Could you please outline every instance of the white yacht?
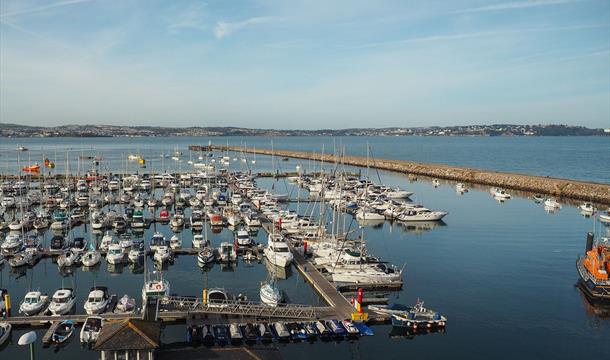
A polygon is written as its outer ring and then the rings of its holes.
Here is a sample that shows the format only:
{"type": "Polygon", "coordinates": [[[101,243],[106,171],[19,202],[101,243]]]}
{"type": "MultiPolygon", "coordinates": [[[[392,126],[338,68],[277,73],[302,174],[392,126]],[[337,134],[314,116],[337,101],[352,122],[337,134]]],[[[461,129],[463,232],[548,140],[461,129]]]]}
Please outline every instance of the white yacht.
{"type": "Polygon", "coordinates": [[[332,279],[333,282],[344,283],[364,283],[385,282],[402,281],[402,271],[392,266],[389,266],[385,264],[378,264],[374,267],[369,266],[359,269],[355,269],[336,267],[333,268],[332,279]]]}
{"type": "Polygon", "coordinates": [[[240,246],[250,246],[254,245],[254,243],[248,232],[244,230],[238,230],[235,236],[236,243],[240,246]]]}
{"type": "Polygon", "coordinates": [[[270,306],[277,306],[282,300],[282,296],[281,292],[277,286],[275,280],[273,280],[266,282],[262,282],[260,290],[260,296],[261,302],[270,306]]]}
{"type": "Polygon", "coordinates": [[[195,248],[199,248],[203,247],[205,241],[203,235],[199,234],[195,234],[193,237],[192,242],[192,247],[195,248]]]}
{"type": "Polygon", "coordinates": [[[158,232],[155,232],[151,240],[150,245],[150,250],[154,252],[159,246],[167,246],[168,244],[165,237],[162,233],[158,232]]]}
{"type": "Polygon", "coordinates": [[[428,209],[424,208],[414,208],[403,211],[398,217],[398,220],[407,222],[412,221],[438,221],[445,217],[448,213],[444,211],[432,211],[428,209]]]}
{"type": "Polygon", "coordinates": [[[39,313],[48,305],[49,301],[49,297],[45,294],[43,294],[39,291],[31,291],[25,294],[24,299],[21,304],[19,310],[23,315],[30,316],[35,315],[39,313]]]}
{"type": "Polygon", "coordinates": [[[99,251],[93,250],[89,250],[82,256],[81,261],[83,265],[89,267],[93,266],[97,264],[101,261],[101,255],[99,251]]]}
{"type": "Polygon", "coordinates": [[[168,260],[170,256],[170,249],[166,246],[158,246],[155,251],[153,257],[156,262],[160,264],[162,264],[168,260]]]}
{"type": "Polygon", "coordinates": [[[175,234],[171,237],[170,242],[170,248],[173,249],[180,249],[182,246],[182,241],[180,237],[176,234],[175,234]]]}
{"type": "Polygon", "coordinates": [[[124,253],[123,249],[120,244],[119,244],[114,243],[109,246],[108,251],[106,257],[106,261],[110,264],[118,264],[122,263],[124,255],[124,253]]]}
{"type": "Polygon", "coordinates": [[[108,293],[107,287],[97,286],[91,288],[87,299],[84,305],[84,308],[87,314],[91,315],[98,314],[102,313],[108,305],[110,300],[108,293]]]}
{"type": "Polygon", "coordinates": [[[385,216],[376,212],[369,208],[364,207],[359,209],[356,212],[356,219],[359,220],[385,220],[385,216]]]}
{"type": "Polygon", "coordinates": [[[75,296],[71,288],[61,288],[54,293],[53,297],[48,309],[54,316],[68,314],[73,308],[75,304],[75,296]]]}
{"type": "Polygon", "coordinates": [[[287,243],[283,241],[269,241],[267,246],[263,251],[268,261],[274,265],[281,267],[289,267],[293,259],[293,255],[290,251],[287,243]]]}

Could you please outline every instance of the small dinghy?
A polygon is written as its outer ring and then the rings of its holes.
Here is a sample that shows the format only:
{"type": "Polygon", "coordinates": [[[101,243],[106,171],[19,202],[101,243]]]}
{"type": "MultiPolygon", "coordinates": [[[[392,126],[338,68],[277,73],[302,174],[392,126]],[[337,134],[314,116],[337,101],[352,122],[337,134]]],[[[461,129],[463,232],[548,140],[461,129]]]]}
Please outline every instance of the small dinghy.
{"type": "Polygon", "coordinates": [[[237,344],[243,341],[243,334],[241,329],[239,325],[235,324],[230,324],[229,329],[229,333],[231,340],[232,344],[237,344]]]}
{"type": "Polygon", "coordinates": [[[214,325],[213,327],[213,331],[216,341],[217,344],[222,346],[228,344],[229,340],[229,331],[228,331],[226,326],[224,325],[214,325]]]}
{"type": "Polygon", "coordinates": [[[12,327],[13,326],[9,323],[4,322],[0,322],[0,346],[4,345],[4,344],[9,338],[11,333],[12,327]]]}
{"type": "Polygon", "coordinates": [[[96,316],[89,316],[86,320],[81,330],[80,335],[80,342],[86,344],[90,344],[96,342],[100,332],[103,325],[103,318],[96,316]]]}
{"type": "Polygon", "coordinates": [[[130,298],[129,296],[125,294],[124,296],[119,299],[117,303],[115,312],[118,313],[132,313],[135,311],[136,303],[134,298],[130,298]]]}
{"type": "Polygon", "coordinates": [[[74,322],[71,320],[63,320],[58,326],[53,333],[51,339],[53,343],[58,344],[62,344],[68,341],[72,335],[74,331],[74,322]]]}

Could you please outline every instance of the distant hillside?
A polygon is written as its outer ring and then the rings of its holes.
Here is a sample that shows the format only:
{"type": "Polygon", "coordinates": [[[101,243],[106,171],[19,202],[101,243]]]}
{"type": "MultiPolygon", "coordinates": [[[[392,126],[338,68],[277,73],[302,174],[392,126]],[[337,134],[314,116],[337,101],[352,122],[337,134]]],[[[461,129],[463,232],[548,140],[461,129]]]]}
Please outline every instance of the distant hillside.
{"type": "Polygon", "coordinates": [[[167,136],[609,136],[610,132],[603,129],[592,129],[580,126],[558,125],[519,125],[503,124],[454,126],[442,127],[436,126],[426,127],[355,128],[345,129],[295,130],[256,129],[233,127],[165,127],[143,126],[89,125],[67,125],[51,127],[27,126],[15,124],[0,123],[0,137],[123,137],[127,136],[136,137],[167,136]]]}

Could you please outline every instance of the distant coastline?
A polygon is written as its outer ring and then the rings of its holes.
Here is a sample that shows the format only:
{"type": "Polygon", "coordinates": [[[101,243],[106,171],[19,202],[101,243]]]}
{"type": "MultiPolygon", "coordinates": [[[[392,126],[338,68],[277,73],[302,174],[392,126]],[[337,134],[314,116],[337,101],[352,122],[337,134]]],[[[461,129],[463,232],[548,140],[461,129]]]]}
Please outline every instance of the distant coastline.
{"type": "Polygon", "coordinates": [[[177,136],[309,136],[610,136],[610,129],[594,129],[578,126],[548,124],[544,125],[521,125],[505,124],[450,126],[366,128],[300,130],[257,129],[234,127],[165,127],[143,126],[89,125],[69,125],[50,127],[34,126],[0,123],[0,137],[20,138],[39,137],[154,137],[177,136]]]}

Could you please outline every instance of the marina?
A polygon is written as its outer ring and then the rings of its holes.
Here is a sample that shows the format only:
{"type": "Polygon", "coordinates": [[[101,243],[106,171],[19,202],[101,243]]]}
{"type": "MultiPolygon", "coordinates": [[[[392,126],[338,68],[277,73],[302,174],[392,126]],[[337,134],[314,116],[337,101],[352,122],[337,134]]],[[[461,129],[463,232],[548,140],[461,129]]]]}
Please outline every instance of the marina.
{"type": "MultiPolygon", "coordinates": [[[[40,328],[41,344],[57,347],[57,329],[71,320],[75,333],[80,332],[92,316],[82,300],[86,294],[90,299],[100,285],[104,308],[95,314],[103,324],[131,321],[163,322],[161,354],[165,350],[189,352],[196,344],[220,346],[232,343],[228,330],[238,325],[244,344],[284,344],[284,340],[297,347],[300,342],[326,338],[320,330],[306,330],[318,322],[325,331],[342,333],[328,338],[368,343],[390,328],[390,338],[405,338],[425,334],[445,334],[445,325],[451,333],[454,317],[438,304],[444,302],[429,291],[425,300],[435,307],[431,312],[422,307],[413,316],[407,311],[394,315],[380,309],[402,300],[397,298],[420,280],[408,274],[426,266],[413,259],[407,264],[392,255],[376,235],[380,230],[395,242],[406,236],[422,237],[455,226],[452,206],[433,201],[428,209],[418,197],[426,193],[426,199],[439,190],[446,196],[477,197],[484,194],[492,204],[534,203],[526,193],[447,182],[407,181],[390,173],[378,173],[370,167],[353,168],[338,161],[306,167],[296,162],[297,172],[291,172],[286,162],[275,156],[259,157],[256,164],[262,171],[252,171],[239,159],[252,160],[244,152],[232,153],[216,149],[209,152],[209,157],[223,164],[214,171],[216,177],[202,176],[200,170],[164,173],[165,180],[157,176],[154,165],[129,172],[98,173],[87,181],[88,205],[79,204],[83,194],[78,181],[88,175],[64,177],[8,174],[2,194],[15,199],[4,204],[5,240],[19,239],[26,248],[37,248],[31,262],[23,267],[9,265],[15,255],[7,251],[2,276],[22,284],[17,288],[36,289],[36,281],[41,271],[58,273],[62,288],[74,288],[77,302],[70,314],[55,316],[43,313],[26,316],[18,313],[20,297],[14,286],[2,286],[10,295],[11,315],[4,320],[16,333],[40,328]],[[259,284],[280,284],[278,299],[269,305],[256,281],[241,282],[231,275],[259,268],[259,284]],[[172,289],[155,301],[143,301],[133,287],[148,278],[153,285],[165,280],[172,289]],[[44,199],[49,183],[64,184],[67,178],[73,184],[51,208],[44,199]],[[135,298],[133,313],[117,313],[120,297],[135,298]],[[291,255],[287,263],[278,260],[282,250],[268,251],[272,243],[284,244],[291,255]],[[197,284],[182,283],[174,274],[177,270],[181,274],[198,274],[197,284]],[[27,204],[20,200],[26,193],[13,187],[21,178],[27,180],[27,204]],[[66,223],[59,232],[50,228],[60,217],[63,210],[66,223]],[[293,328],[296,335],[280,335],[275,326],[293,328]],[[13,216],[22,219],[19,231],[9,229],[13,216]],[[290,290],[286,282],[291,276],[303,285],[290,290]],[[47,230],[41,226],[40,213],[48,215],[47,230]],[[223,295],[222,299],[209,300],[209,291],[223,295]],[[418,215],[436,212],[440,218],[431,219],[418,215]],[[51,248],[61,234],[63,246],[51,248]],[[210,260],[202,260],[203,249],[210,252],[210,260]],[[184,338],[185,327],[188,334],[185,344],[178,345],[184,338]],[[115,247],[119,256],[110,263],[115,247]],[[32,217],[26,216],[28,207],[34,209],[32,217]],[[105,218],[114,212],[116,219],[105,218]]],[[[553,199],[559,206],[544,206],[550,198],[544,197],[540,204],[548,216],[588,210],[591,205],[580,207],[553,199]]],[[[604,228],[597,216],[578,215],[595,223],[597,233],[603,234],[604,228]]],[[[418,310],[419,294],[412,294],[408,303],[418,310]]],[[[68,335],[60,352],[69,351],[72,334],[68,335]]],[[[60,285],[56,282],[45,294],[52,295],[60,285]]],[[[583,249],[581,233],[578,245],[583,249]]]]}

